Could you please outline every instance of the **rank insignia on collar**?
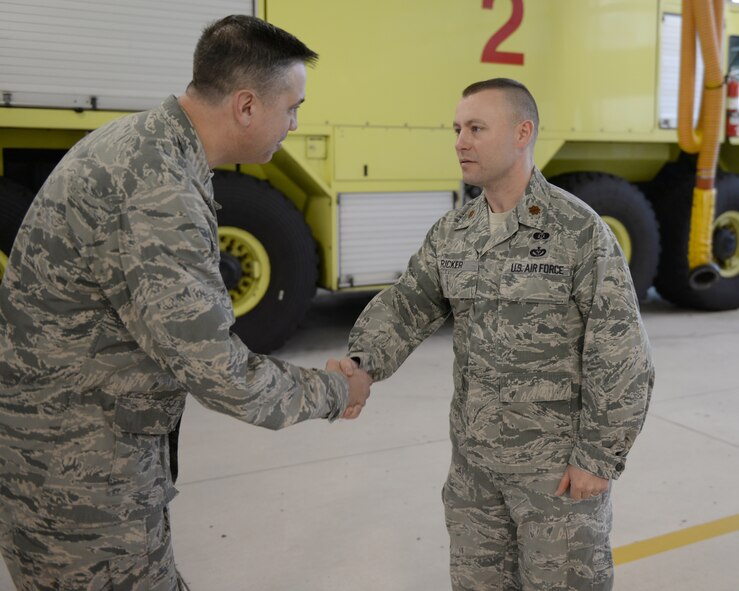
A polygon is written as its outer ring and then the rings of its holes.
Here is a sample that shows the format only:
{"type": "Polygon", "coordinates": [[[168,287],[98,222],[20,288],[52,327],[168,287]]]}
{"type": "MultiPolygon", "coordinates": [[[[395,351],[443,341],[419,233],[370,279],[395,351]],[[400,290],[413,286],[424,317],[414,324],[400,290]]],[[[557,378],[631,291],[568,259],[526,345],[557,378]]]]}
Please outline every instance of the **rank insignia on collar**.
{"type": "Polygon", "coordinates": [[[530,207],[529,208],[529,213],[532,215],[538,215],[542,212],[541,211],[540,207],[534,205],[530,207]]]}
{"type": "Polygon", "coordinates": [[[469,214],[468,212],[468,217],[471,218],[475,216],[475,210],[470,210],[469,214]]]}

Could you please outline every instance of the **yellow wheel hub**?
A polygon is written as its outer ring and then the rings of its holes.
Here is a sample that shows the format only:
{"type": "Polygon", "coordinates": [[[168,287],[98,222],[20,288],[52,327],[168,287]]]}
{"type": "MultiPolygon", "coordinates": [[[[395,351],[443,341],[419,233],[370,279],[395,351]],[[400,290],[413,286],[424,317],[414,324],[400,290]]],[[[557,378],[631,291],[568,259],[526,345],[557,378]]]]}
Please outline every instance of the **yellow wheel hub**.
{"type": "Polygon", "coordinates": [[[0,282],[1,282],[7,267],[8,261],[7,257],[4,252],[0,250],[0,282]]]}
{"type": "MultiPolygon", "coordinates": [[[[721,230],[733,233],[735,245],[739,239],[739,211],[726,211],[717,217],[713,226],[713,231],[721,230]]],[[[719,267],[720,275],[724,278],[731,278],[739,276],[739,248],[735,248],[733,254],[727,258],[719,262],[719,267]]]]}
{"type": "Polygon", "coordinates": [[[629,232],[628,231],[624,224],[614,217],[608,216],[601,217],[613,232],[623,252],[628,263],[631,263],[632,253],[632,244],[629,232]]]}
{"type": "Polygon", "coordinates": [[[243,316],[257,306],[267,292],[269,286],[271,270],[269,257],[261,242],[252,234],[240,228],[225,226],[218,229],[221,257],[221,263],[222,275],[226,271],[224,279],[233,303],[235,317],[243,316]]]}

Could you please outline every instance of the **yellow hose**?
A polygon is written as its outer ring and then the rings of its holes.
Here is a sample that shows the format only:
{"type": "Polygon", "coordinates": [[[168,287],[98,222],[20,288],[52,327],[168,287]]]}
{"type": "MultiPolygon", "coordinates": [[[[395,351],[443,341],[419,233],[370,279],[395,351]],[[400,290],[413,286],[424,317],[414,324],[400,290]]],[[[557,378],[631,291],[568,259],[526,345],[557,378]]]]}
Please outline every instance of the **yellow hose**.
{"type": "Polygon", "coordinates": [[[689,153],[699,153],[693,197],[688,255],[690,269],[712,264],[712,228],[715,209],[715,172],[718,159],[719,140],[724,111],[724,79],[722,71],[721,53],[724,6],[722,0],[682,0],[681,60],[680,69],[680,90],[678,108],[678,138],[681,149],[689,153]],[[696,29],[700,40],[701,51],[705,68],[703,89],[698,127],[693,129],[693,100],[695,80],[696,46],[695,37],[696,29]]]}
{"type": "Polygon", "coordinates": [[[692,200],[690,235],[688,249],[688,261],[690,270],[712,263],[712,229],[715,212],[715,189],[702,189],[696,186],[693,191],[693,202],[692,200]]]}

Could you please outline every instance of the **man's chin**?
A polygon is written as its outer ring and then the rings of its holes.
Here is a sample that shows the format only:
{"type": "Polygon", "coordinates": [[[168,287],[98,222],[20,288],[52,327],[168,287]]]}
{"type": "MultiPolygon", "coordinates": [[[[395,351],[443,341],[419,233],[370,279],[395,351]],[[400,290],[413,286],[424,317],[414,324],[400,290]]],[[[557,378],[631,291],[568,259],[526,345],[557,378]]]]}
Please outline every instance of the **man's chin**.
{"type": "Polygon", "coordinates": [[[276,153],[280,151],[282,146],[278,145],[277,147],[273,149],[267,154],[265,156],[266,159],[262,162],[260,163],[266,163],[270,161],[276,153]]]}
{"type": "Polygon", "coordinates": [[[271,161],[272,158],[275,152],[274,151],[270,151],[270,152],[263,155],[260,158],[252,160],[250,163],[257,164],[265,164],[271,161]]]}

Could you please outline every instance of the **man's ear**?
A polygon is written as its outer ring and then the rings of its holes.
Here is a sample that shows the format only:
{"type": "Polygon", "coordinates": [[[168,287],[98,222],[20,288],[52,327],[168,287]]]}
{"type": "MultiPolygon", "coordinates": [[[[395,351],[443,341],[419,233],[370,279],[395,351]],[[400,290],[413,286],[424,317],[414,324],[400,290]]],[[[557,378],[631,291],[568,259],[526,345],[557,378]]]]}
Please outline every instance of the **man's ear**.
{"type": "Polygon", "coordinates": [[[253,91],[246,89],[235,91],[232,97],[232,106],[235,118],[243,126],[248,127],[251,123],[255,114],[258,109],[258,100],[256,95],[253,91]]]}
{"type": "Polygon", "coordinates": [[[533,139],[534,129],[533,122],[530,120],[525,120],[518,124],[517,130],[517,134],[516,138],[519,145],[522,148],[526,147],[533,139]]]}

